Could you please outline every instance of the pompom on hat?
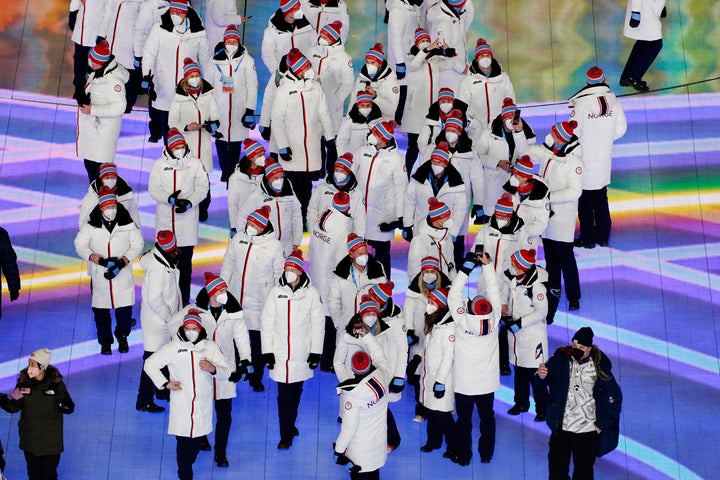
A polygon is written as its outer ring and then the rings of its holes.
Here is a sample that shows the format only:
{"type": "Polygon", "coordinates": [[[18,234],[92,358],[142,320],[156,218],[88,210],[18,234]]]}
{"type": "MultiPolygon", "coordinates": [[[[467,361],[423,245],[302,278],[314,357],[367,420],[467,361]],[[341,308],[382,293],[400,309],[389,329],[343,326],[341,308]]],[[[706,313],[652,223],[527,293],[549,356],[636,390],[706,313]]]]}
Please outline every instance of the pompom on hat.
{"type": "Polygon", "coordinates": [[[200,328],[203,328],[199,310],[194,308],[190,308],[185,315],[183,321],[183,328],[190,325],[194,325],[200,328]]]}
{"type": "Polygon", "coordinates": [[[443,287],[445,288],[436,289],[432,290],[428,295],[428,302],[432,301],[434,303],[441,309],[446,308],[448,304],[448,300],[447,296],[449,293],[449,287],[443,287]]]}
{"type": "Polygon", "coordinates": [[[351,366],[352,370],[355,375],[365,375],[370,371],[372,364],[370,356],[363,350],[359,350],[353,354],[351,358],[351,366]]]}
{"type": "Polygon", "coordinates": [[[574,129],[577,128],[578,124],[575,120],[572,120],[568,122],[559,122],[554,125],[551,130],[554,135],[559,139],[566,143],[570,141],[574,134],[574,129]]]}
{"type": "Polygon", "coordinates": [[[533,176],[533,166],[531,158],[527,155],[524,155],[518,159],[513,167],[513,174],[520,176],[520,177],[529,178],[533,176]]]}
{"type": "Polygon", "coordinates": [[[98,206],[101,210],[107,207],[116,207],[118,202],[115,190],[103,185],[99,190],[98,195],[98,206]]]}
{"type": "Polygon", "coordinates": [[[256,228],[258,232],[263,232],[267,227],[269,222],[269,218],[271,213],[271,208],[267,205],[265,205],[257,209],[250,214],[247,219],[247,223],[251,225],[256,228]]]}
{"type": "Polygon", "coordinates": [[[170,152],[178,148],[182,147],[187,148],[187,144],[185,139],[181,132],[175,127],[171,127],[168,132],[167,139],[167,147],[170,152]]]}
{"type": "Polygon", "coordinates": [[[175,251],[177,247],[175,236],[172,231],[168,230],[160,230],[156,236],[156,240],[157,244],[162,251],[169,253],[175,251]]]}
{"type": "Polygon", "coordinates": [[[367,248],[367,245],[363,238],[359,236],[355,233],[350,233],[348,236],[346,241],[348,250],[349,253],[353,253],[358,249],[363,247],[367,248]]]}
{"type": "Polygon", "coordinates": [[[304,272],[304,263],[301,249],[295,249],[286,259],[284,264],[284,268],[293,268],[298,270],[304,272]]]}
{"type": "Polygon", "coordinates": [[[89,55],[89,59],[95,63],[99,64],[103,64],[107,63],[110,59],[111,53],[110,46],[106,39],[104,39],[99,42],[90,50],[89,55]]]}
{"type": "Polygon", "coordinates": [[[594,85],[606,82],[603,70],[596,66],[594,66],[587,70],[586,75],[586,83],[589,85],[594,85]]]}
{"type": "Polygon", "coordinates": [[[374,46],[369,49],[365,56],[365,60],[366,62],[370,61],[374,61],[380,64],[384,63],[385,61],[384,47],[383,47],[382,43],[375,43],[374,46]]]}
{"type": "Polygon", "coordinates": [[[523,249],[517,251],[513,253],[511,258],[514,264],[520,269],[524,272],[531,268],[535,264],[536,260],[536,249],[531,249],[527,250],[523,249]]]}
{"type": "Polygon", "coordinates": [[[319,34],[324,36],[330,40],[331,45],[339,42],[341,38],[342,22],[338,20],[324,26],[320,30],[319,34]]]}
{"type": "Polygon", "coordinates": [[[484,38],[477,38],[474,54],[474,58],[476,59],[482,54],[489,54],[492,58],[493,54],[492,49],[484,38]]]}
{"type": "Polygon", "coordinates": [[[430,197],[428,200],[428,207],[429,205],[428,214],[429,220],[432,222],[437,222],[442,220],[451,216],[452,213],[450,209],[445,203],[438,200],[434,197],[430,197]]]}
{"type": "Polygon", "coordinates": [[[205,280],[205,289],[209,297],[214,296],[219,291],[223,289],[227,289],[228,287],[227,283],[223,279],[216,275],[211,272],[205,272],[204,276],[205,280]]]}

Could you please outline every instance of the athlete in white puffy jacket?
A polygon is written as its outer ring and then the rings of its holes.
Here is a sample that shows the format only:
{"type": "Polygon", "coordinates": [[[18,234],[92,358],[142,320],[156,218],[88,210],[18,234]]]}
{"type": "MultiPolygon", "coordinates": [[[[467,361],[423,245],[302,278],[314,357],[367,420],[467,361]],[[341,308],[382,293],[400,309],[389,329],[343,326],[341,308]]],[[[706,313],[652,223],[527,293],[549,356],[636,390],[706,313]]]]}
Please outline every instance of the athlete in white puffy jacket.
{"type": "Polygon", "coordinates": [[[468,50],[466,36],[473,21],[475,9],[472,0],[461,1],[457,0],[440,0],[427,8],[427,30],[431,37],[440,39],[442,43],[455,50],[457,54],[454,58],[452,68],[448,68],[441,72],[441,85],[457,91],[458,85],[466,70],[468,50]]]}
{"type": "Polygon", "coordinates": [[[286,1],[281,0],[280,7],[273,13],[263,34],[261,50],[261,56],[264,64],[272,76],[278,68],[282,57],[288,53],[291,48],[298,48],[304,55],[317,40],[317,33],[305,16],[299,0],[286,1]]]}
{"type": "Polygon", "coordinates": [[[342,25],[340,32],[340,37],[344,45],[347,40],[350,27],[350,17],[348,7],[346,1],[342,0],[301,0],[302,11],[308,21],[316,32],[320,31],[322,27],[335,21],[340,21],[342,25]]]}

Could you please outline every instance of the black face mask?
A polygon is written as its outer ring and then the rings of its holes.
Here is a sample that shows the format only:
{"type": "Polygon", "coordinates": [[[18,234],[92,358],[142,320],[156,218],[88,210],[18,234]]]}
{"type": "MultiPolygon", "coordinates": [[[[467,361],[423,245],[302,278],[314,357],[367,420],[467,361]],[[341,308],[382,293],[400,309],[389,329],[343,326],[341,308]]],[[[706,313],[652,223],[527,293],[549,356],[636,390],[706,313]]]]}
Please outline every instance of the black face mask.
{"type": "Polygon", "coordinates": [[[573,358],[577,361],[579,361],[584,357],[585,353],[584,351],[578,348],[573,347],[572,350],[572,354],[573,358]]]}

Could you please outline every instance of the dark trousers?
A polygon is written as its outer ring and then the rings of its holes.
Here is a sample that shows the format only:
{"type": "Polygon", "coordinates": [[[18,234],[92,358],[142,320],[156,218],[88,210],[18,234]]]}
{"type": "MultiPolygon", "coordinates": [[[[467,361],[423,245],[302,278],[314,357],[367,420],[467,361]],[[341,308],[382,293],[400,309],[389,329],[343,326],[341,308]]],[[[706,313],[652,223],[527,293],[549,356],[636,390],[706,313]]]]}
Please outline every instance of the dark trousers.
{"type": "Polygon", "coordinates": [[[126,88],[126,106],[125,113],[130,113],[137,100],[138,95],[140,86],[142,79],[142,69],[128,68],[129,75],[129,79],[125,86],[126,88]]]}
{"type": "Polygon", "coordinates": [[[376,260],[380,262],[383,266],[387,279],[390,280],[391,276],[391,258],[390,254],[391,242],[389,241],[385,241],[367,240],[367,244],[374,249],[374,256],[376,260]]]}
{"type": "Polygon", "coordinates": [[[242,143],[241,141],[229,142],[216,138],[215,143],[216,151],[221,172],[221,181],[222,181],[227,183],[230,176],[233,172],[241,157],[242,143]]]}
{"type": "Polygon", "coordinates": [[[4,471],[5,469],[6,463],[4,457],[4,452],[3,447],[1,441],[0,444],[0,473],[4,471]]]}
{"type": "Polygon", "coordinates": [[[500,367],[507,366],[509,367],[509,352],[508,335],[508,331],[506,327],[501,324],[498,332],[499,350],[499,357],[500,367]]]}
{"type": "Polygon", "coordinates": [[[215,430],[215,455],[225,455],[232,421],[232,398],[227,399],[221,399],[215,400],[216,425],[215,430]]]}
{"type": "Polygon", "coordinates": [[[277,383],[278,393],[277,399],[280,434],[281,440],[292,440],[300,401],[304,383],[303,381],[292,383],[277,383]]]}
{"type": "Polygon", "coordinates": [[[419,154],[419,150],[418,143],[419,134],[408,133],[408,141],[405,159],[405,162],[408,178],[410,178],[411,172],[419,154]]]}
{"type": "Polygon", "coordinates": [[[338,154],[336,146],[328,149],[326,141],[324,137],[321,137],[321,156],[323,168],[321,174],[323,178],[327,176],[328,172],[331,172],[334,168],[334,164],[338,157],[338,154]]]}
{"type": "MultiPolygon", "coordinates": [[[[97,333],[98,342],[102,345],[111,345],[114,341],[113,337],[112,324],[110,309],[98,308],[92,307],[97,333]]],[[[116,327],[114,331],[114,336],[118,338],[122,337],[126,337],[130,334],[132,313],[132,306],[124,306],[115,309],[116,327]]]]}
{"type": "Polygon", "coordinates": [[[388,407],[387,414],[387,445],[397,449],[401,442],[401,438],[394,416],[388,407]]]}
{"type": "Polygon", "coordinates": [[[654,41],[637,40],[631,51],[621,76],[621,78],[629,78],[640,81],[656,58],[661,50],[663,45],[662,39],[652,40],[654,41]]]}
{"type": "Polygon", "coordinates": [[[194,250],[194,246],[183,246],[178,248],[180,253],[177,267],[179,271],[179,285],[183,306],[189,305],[192,270],[192,261],[194,250]]]}
{"type": "Polygon", "coordinates": [[[295,194],[301,205],[301,207],[304,229],[307,224],[307,208],[309,204],[312,193],[313,183],[312,185],[313,180],[318,172],[303,172],[285,171],[285,177],[291,181],[295,194]]]}
{"type": "MultiPolygon", "coordinates": [[[[150,404],[153,400],[154,397],[166,399],[167,401],[169,393],[166,389],[162,391],[164,395],[159,391],[157,389],[149,376],[145,372],[143,368],[141,371],[141,375],[136,402],[136,406],[144,406],[150,404]]],[[[155,352],[143,351],[143,366],[144,368],[145,361],[155,352]]],[[[169,371],[167,367],[164,367],[160,370],[165,374],[166,378],[169,378],[169,371]]]]}
{"type": "Polygon", "coordinates": [[[458,271],[459,267],[462,263],[465,255],[465,244],[464,246],[465,239],[465,235],[458,235],[453,243],[454,266],[456,271],[458,271]]]}
{"type": "Polygon", "coordinates": [[[369,472],[350,473],[350,480],[379,480],[380,478],[379,473],[379,469],[369,472]]]}
{"type": "Polygon", "coordinates": [[[579,199],[578,210],[578,215],[580,227],[580,240],[582,244],[608,243],[612,224],[608,203],[607,186],[597,190],[583,190],[579,199]]]}
{"type": "Polygon", "coordinates": [[[482,460],[488,461],[493,457],[496,433],[496,422],[493,409],[494,399],[494,393],[472,396],[455,393],[457,419],[456,428],[456,438],[454,451],[460,462],[468,462],[472,456],[472,419],[473,407],[477,407],[480,424],[480,436],[478,442],[478,451],[482,460]]]}
{"type": "MultiPolygon", "coordinates": [[[[200,218],[202,222],[203,217],[207,219],[208,211],[211,201],[211,188],[209,188],[206,197],[200,202],[198,206],[200,213],[200,218]]],[[[209,176],[208,174],[208,183],[210,186],[209,176]]]]}
{"type": "Polygon", "coordinates": [[[456,424],[453,416],[451,412],[444,412],[428,409],[426,409],[427,415],[427,445],[435,449],[441,448],[444,436],[447,450],[454,452],[455,447],[456,429],[456,424]]]}
{"type": "Polygon", "coordinates": [[[532,385],[533,396],[535,403],[535,408],[536,414],[545,414],[548,394],[545,382],[536,374],[537,368],[529,368],[514,366],[514,402],[521,407],[529,407],[529,402],[530,386],[532,385]]]}
{"type": "Polygon", "coordinates": [[[148,124],[150,136],[156,139],[166,139],[169,129],[169,111],[160,110],[153,107],[152,104],[152,100],[149,103],[149,122],[148,124]]]}
{"type": "Polygon", "coordinates": [[[558,434],[550,436],[548,457],[549,475],[549,480],[570,480],[569,467],[571,455],[574,467],[572,480],[593,480],[594,476],[593,468],[596,457],[598,436],[596,432],[574,433],[560,430],[558,434]]]}
{"type": "Polygon", "coordinates": [[[563,242],[542,238],[548,276],[548,280],[547,285],[549,289],[560,289],[561,285],[561,276],[564,283],[566,297],[568,301],[578,301],[581,296],[578,269],[574,254],[573,242],[563,242]]]}
{"type": "Polygon", "coordinates": [[[248,330],[251,350],[251,363],[254,370],[253,374],[249,376],[249,383],[251,387],[254,387],[261,384],[262,382],[265,366],[262,356],[261,335],[260,330],[248,330]]]}
{"type": "Polygon", "coordinates": [[[46,455],[38,456],[33,455],[27,452],[24,452],[29,480],[54,480],[58,479],[57,470],[60,460],[61,454],[46,455]]]}
{"type": "Polygon", "coordinates": [[[321,371],[332,371],[336,342],[337,331],[331,317],[327,316],[325,318],[325,327],[323,343],[323,347],[320,365],[321,371]]]}
{"type": "Polygon", "coordinates": [[[94,160],[84,159],[84,166],[86,170],[89,182],[90,183],[99,178],[99,171],[101,164],[100,162],[92,161],[94,160]]]}
{"type": "Polygon", "coordinates": [[[76,93],[83,91],[87,82],[88,55],[92,47],[80,45],[76,43],[75,45],[73,58],[74,62],[73,73],[73,84],[76,93]]]}
{"type": "Polygon", "coordinates": [[[415,404],[414,414],[427,418],[429,417],[428,409],[420,402],[420,391],[421,387],[419,382],[420,378],[419,374],[412,373],[414,374],[408,374],[407,383],[413,387],[413,389],[415,404]]]}
{"type": "Polygon", "coordinates": [[[178,478],[181,480],[193,480],[193,472],[192,467],[198,455],[203,437],[198,437],[192,438],[188,437],[176,436],[176,457],[178,468],[178,478]]]}

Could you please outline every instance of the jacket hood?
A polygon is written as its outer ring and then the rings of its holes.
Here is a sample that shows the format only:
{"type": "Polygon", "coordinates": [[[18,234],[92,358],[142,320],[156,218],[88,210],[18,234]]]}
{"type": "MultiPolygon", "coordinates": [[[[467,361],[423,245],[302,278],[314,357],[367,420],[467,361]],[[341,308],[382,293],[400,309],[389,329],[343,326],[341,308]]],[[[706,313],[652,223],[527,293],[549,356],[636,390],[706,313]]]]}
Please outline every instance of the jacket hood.
{"type": "Polygon", "coordinates": [[[387,302],[382,308],[378,310],[379,319],[391,318],[396,317],[402,314],[402,309],[398,305],[394,303],[392,297],[390,297],[387,302]]]}
{"type": "Polygon", "coordinates": [[[559,158],[565,157],[572,153],[574,150],[580,146],[578,136],[573,135],[569,141],[563,145],[557,153],[554,152],[552,147],[545,144],[542,145],[548,150],[555,156],[559,158]]]}
{"type": "Polygon", "coordinates": [[[297,292],[310,286],[310,279],[304,270],[300,276],[299,281],[294,291],[286,281],[284,274],[280,276],[278,283],[279,286],[284,287],[290,289],[294,292],[297,292]]]}
{"type": "Polygon", "coordinates": [[[362,124],[369,124],[374,121],[382,118],[382,113],[380,109],[374,101],[372,104],[371,113],[366,117],[361,114],[360,113],[356,104],[354,102],[348,113],[349,117],[353,123],[362,124]]]}
{"type": "Polygon", "coordinates": [[[126,84],[129,79],[129,72],[116,61],[114,55],[111,55],[110,60],[102,67],[94,72],[93,78],[101,78],[105,76],[114,76],[126,84]]]}
{"type": "Polygon", "coordinates": [[[570,97],[569,101],[572,102],[577,100],[588,96],[601,95],[606,95],[610,94],[614,97],[609,87],[606,83],[598,83],[600,84],[587,85],[582,88],[577,92],[570,97]]]}
{"type": "Polygon", "coordinates": [[[376,401],[383,397],[387,394],[387,390],[380,379],[375,374],[377,370],[375,366],[371,365],[369,372],[362,376],[357,376],[340,383],[336,388],[339,393],[345,392],[352,397],[364,402],[376,401]]]}
{"type": "MultiPolygon", "coordinates": [[[[196,34],[205,31],[203,23],[196,11],[191,6],[188,10],[186,18],[189,22],[189,32],[196,34]]],[[[174,32],[175,26],[172,22],[170,11],[168,10],[160,16],[160,28],[169,32],[174,32]]]]}
{"type": "MultiPolygon", "coordinates": [[[[421,294],[420,285],[422,281],[423,272],[420,272],[412,279],[408,286],[408,290],[417,294],[421,294]]],[[[447,275],[444,272],[440,271],[438,277],[436,281],[437,288],[442,288],[450,285],[451,281],[447,275]]]]}
{"type": "MultiPolygon", "coordinates": [[[[430,105],[426,119],[431,120],[438,121],[442,121],[446,118],[447,114],[442,113],[439,107],[439,103],[440,102],[436,101],[430,105]]],[[[468,105],[461,100],[455,98],[453,104],[453,109],[461,110],[462,116],[463,126],[467,128],[467,111],[468,105]]]]}
{"type": "MultiPolygon", "coordinates": [[[[355,313],[351,318],[345,328],[345,333],[349,334],[349,335],[353,336],[354,324],[361,320],[359,314],[355,313]]],[[[374,335],[377,335],[384,332],[390,328],[388,324],[382,319],[379,316],[376,324],[378,327],[374,335]]]]}
{"type": "MultiPolygon", "coordinates": [[[[230,314],[235,313],[242,311],[239,303],[235,297],[228,291],[227,292],[228,300],[224,306],[224,310],[230,314]]],[[[202,288],[199,292],[195,300],[195,304],[200,308],[210,312],[209,299],[207,292],[205,288],[202,288]]]]}
{"type": "Polygon", "coordinates": [[[208,338],[207,335],[206,328],[202,327],[197,340],[193,343],[188,340],[185,334],[182,324],[178,327],[178,331],[176,333],[176,337],[180,342],[191,345],[193,350],[201,350],[204,346],[204,341],[208,338]]]}
{"type": "MultiPolygon", "coordinates": [[[[449,163],[445,169],[446,184],[451,187],[465,186],[461,175],[452,163],[449,163]]],[[[427,160],[418,167],[416,171],[412,176],[412,178],[421,184],[429,182],[429,175],[433,175],[431,161],[427,160]]]]}
{"type": "MultiPolygon", "coordinates": [[[[451,154],[458,153],[465,153],[472,152],[472,141],[465,130],[463,130],[459,137],[458,141],[455,147],[450,146],[448,141],[449,150],[451,154]]],[[[435,146],[439,145],[439,143],[443,141],[447,142],[445,135],[445,130],[443,129],[438,135],[435,140],[435,146]]]]}
{"type": "MultiPolygon", "coordinates": [[[[498,61],[493,57],[491,63],[491,69],[490,74],[486,77],[489,79],[493,78],[498,77],[502,74],[502,68],[498,61]]],[[[484,77],[486,76],[480,68],[476,60],[472,60],[469,70],[471,74],[480,75],[484,77]]]]}
{"type": "Polygon", "coordinates": [[[159,263],[163,267],[169,270],[171,270],[175,268],[169,261],[166,257],[161,249],[156,246],[158,245],[153,245],[153,247],[142,255],[139,262],[140,266],[145,270],[148,270],[155,263],[159,263]]]}
{"type": "MultiPolygon", "coordinates": [[[[531,200],[543,200],[547,196],[548,192],[548,187],[539,177],[533,176],[534,185],[528,199],[531,200]]],[[[513,186],[507,181],[503,186],[504,190],[512,194],[517,194],[517,188],[513,186]]]]}
{"type": "Polygon", "coordinates": [[[292,24],[288,23],[284,20],[284,15],[279,7],[272,16],[269,21],[269,25],[273,27],[277,30],[281,32],[291,32],[297,29],[303,28],[311,25],[305,16],[298,20],[295,20],[292,24]]]}
{"type": "Polygon", "coordinates": [[[42,380],[36,380],[30,378],[27,372],[27,368],[22,369],[20,372],[17,383],[18,386],[31,384],[36,385],[56,383],[62,381],[63,377],[62,375],[56,367],[52,365],[47,365],[45,371],[45,375],[42,380]]]}
{"type": "Polygon", "coordinates": [[[272,189],[267,181],[267,178],[263,175],[260,185],[261,190],[266,196],[274,198],[279,197],[294,196],[294,190],[291,181],[285,175],[283,186],[279,194],[276,194],[275,190],[272,189]]]}
{"type": "MultiPolygon", "coordinates": [[[[384,277],[385,275],[382,265],[374,256],[368,254],[369,258],[366,267],[367,274],[369,279],[378,279],[384,277]]],[[[335,275],[345,279],[350,278],[350,271],[353,267],[352,260],[349,255],[346,255],[337,265],[334,271],[335,275]]]]}
{"type": "Polygon", "coordinates": [[[348,173],[348,182],[343,186],[338,186],[335,182],[334,176],[333,174],[335,169],[331,169],[326,178],[326,183],[332,186],[339,191],[342,191],[347,193],[351,192],[357,188],[358,184],[357,178],[353,172],[348,173]]]}
{"type": "MultiPolygon", "coordinates": [[[[204,94],[212,92],[213,88],[212,84],[211,84],[203,78],[202,81],[202,88],[200,94],[204,94]]],[[[176,87],[176,94],[180,95],[189,101],[190,98],[190,94],[184,90],[180,83],[176,87]]]]}
{"type": "Polygon", "coordinates": [[[219,62],[228,62],[231,60],[240,58],[245,54],[246,50],[244,46],[240,44],[237,50],[232,57],[233,58],[228,58],[226,49],[223,41],[217,43],[214,49],[213,60],[219,62]]]}
{"type": "Polygon", "coordinates": [[[491,216],[489,226],[497,230],[502,234],[513,234],[520,230],[524,225],[523,219],[518,216],[514,211],[509,221],[504,227],[500,228],[497,223],[497,219],[494,214],[491,216]]]}
{"type": "Polygon", "coordinates": [[[384,79],[394,73],[385,59],[376,73],[374,77],[371,78],[368,73],[366,68],[366,64],[363,64],[359,75],[361,79],[365,79],[365,81],[376,82],[380,80],[384,79]]]}
{"type": "MultiPolygon", "coordinates": [[[[497,137],[501,138],[505,138],[509,143],[508,139],[514,139],[512,136],[512,132],[508,133],[504,131],[503,124],[504,122],[499,114],[491,123],[491,133],[497,137]]],[[[521,117],[521,122],[523,126],[523,130],[525,137],[529,140],[536,137],[536,135],[528,123],[521,117]]]]}
{"type": "MultiPolygon", "coordinates": [[[[120,197],[129,193],[132,193],[133,191],[124,179],[118,176],[115,188],[115,192],[118,197],[120,197]]],[[[92,181],[90,186],[97,195],[103,183],[98,179],[92,181]]]]}

